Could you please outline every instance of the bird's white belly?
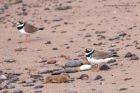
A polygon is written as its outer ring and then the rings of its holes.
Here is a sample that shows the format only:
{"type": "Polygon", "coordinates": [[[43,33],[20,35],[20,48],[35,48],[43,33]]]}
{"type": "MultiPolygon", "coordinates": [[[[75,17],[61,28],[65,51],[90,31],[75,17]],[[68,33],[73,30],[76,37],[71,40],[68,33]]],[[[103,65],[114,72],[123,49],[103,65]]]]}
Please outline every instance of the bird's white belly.
{"type": "Polygon", "coordinates": [[[25,33],[25,29],[20,29],[19,31],[23,34],[30,34],[26,32],[25,33]]]}
{"type": "Polygon", "coordinates": [[[87,60],[88,60],[90,64],[96,64],[105,63],[109,62],[109,61],[114,59],[113,56],[112,58],[100,59],[91,58],[87,58],[87,60]]]}

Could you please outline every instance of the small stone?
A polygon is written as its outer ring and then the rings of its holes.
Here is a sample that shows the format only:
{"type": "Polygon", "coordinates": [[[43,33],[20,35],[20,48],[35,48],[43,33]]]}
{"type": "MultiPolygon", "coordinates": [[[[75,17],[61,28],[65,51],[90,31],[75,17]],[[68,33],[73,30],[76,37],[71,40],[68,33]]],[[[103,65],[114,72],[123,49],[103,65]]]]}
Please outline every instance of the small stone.
{"type": "Polygon", "coordinates": [[[100,75],[97,75],[94,80],[102,80],[104,78],[100,75]]]}
{"type": "Polygon", "coordinates": [[[4,75],[0,75],[0,80],[6,80],[8,78],[4,75]]]}
{"type": "Polygon", "coordinates": [[[15,89],[14,91],[13,89],[13,93],[23,93],[23,91],[19,89],[15,89]]]}
{"type": "Polygon", "coordinates": [[[68,61],[65,65],[65,67],[78,67],[82,65],[83,63],[81,61],[77,60],[72,60],[68,61]]]}
{"type": "Polygon", "coordinates": [[[58,61],[54,60],[50,60],[46,63],[49,64],[54,64],[58,61]]]}
{"type": "Polygon", "coordinates": [[[127,88],[120,88],[119,91],[123,91],[128,89],[127,88]]]}
{"type": "Polygon", "coordinates": [[[127,35],[125,32],[122,31],[118,33],[118,36],[122,36],[123,37],[127,35]]]}
{"type": "Polygon", "coordinates": [[[34,93],[42,93],[42,90],[37,90],[39,89],[35,90],[34,89],[34,93]]]}
{"type": "Polygon", "coordinates": [[[107,70],[111,68],[107,65],[105,64],[101,66],[100,69],[101,70],[107,70]]]}
{"type": "Polygon", "coordinates": [[[47,58],[43,57],[44,58],[40,58],[37,62],[39,63],[43,63],[47,62],[47,58]]]}
{"type": "Polygon", "coordinates": [[[64,71],[64,73],[74,73],[79,71],[79,69],[75,68],[65,68],[64,71]]]}
{"type": "Polygon", "coordinates": [[[67,90],[67,92],[65,93],[79,93],[77,91],[73,90],[67,90]]]}
{"type": "Polygon", "coordinates": [[[36,81],[33,79],[30,79],[26,80],[26,83],[34,83],[36,81]]]}
{"type": "Polygon", "coordinates": [[[47,41],[46,43],[43,43],[47,45],[52,43],[51,42],[51,41],[47,41]]]}
{"type": "Polygon", "coordinates": [[[27,83],[22,86],[34,86],[34,83],[27,83]]]}
{"type": "Polygon", "coordinates": [[[16,48],[15,51],[21,52],[22,51],[26,51],[27,48],[26,48],[18,47],[20,48],[16,48]]]}
{"type": "Polygon", "coordinates": [[[35,84],[34,89],[43,88],[45,86],[41,85],[36,85],[35,84]]]}
{"type": "Polygon", "coordinates": [[[126,53],[125,58],[132,57],[133,54],[131,52],[127,52],[129,53],[126,53]]]}
{"type": "Polygon", "coordinates": [[[43,80],[43,76],[39,75],[32,75],[29,77],[37,80],[43,80]]]}
{"type": "Polygon", "coordinates": [[[15,63],[17,61],[14,59],[5,59],[4,62],[11,63],[15,63]]]}
{"type": "Polygon", "coordinates": [[[139,60],[139,57],[134,54],[133,54],[130,59],[131,60],[139,60]]]}
{"type": "Polygon", "coordinates": [[[86,34],[85,37],[92,37],[92,35],[90,34],[86,34]]]}
{"type": "Polygon", "coordinates": [[[10,4],[18,4],[24,2],[21,0],[9,0],[10,4]]]}
{"type": "Polygon", "coordinates": [[[48,67],[41,67],[40,69],[39,67],[38,73],[41,74],[50,73],[50,69],[49,71],[48,67]]]}
{"type": "Polygon", "coordinates": [[[53,19],[53,21],[59,21],[64,20],[62,18],[58,16],[54,16],[53,19]]]}
{"type": "Polygon", "coordinates": [[[58,50],[58,48],[53,48],[53,50],[58,50]]]}
{"type": "Polygon", "coordinates": [[[65,10],[72,9],[72,7],[70,6],[64,6],[60,5],[56,7],[56,10],[65,10]]]}
{"type": "Polygon", "coordinates": [[[53,71],[52,74],[53,75],[58,75],[65,72],[65,70],[64,69],[60,69],[62,70],[53,71]]]}
{"type": "Polygon", "coordinates": [[[116,40],[118,40],[120,39],[120,36],[115,36],[108,39],[111,41],[116,40]]]}
{"type": "Polygon", "coordinates": [[[90,77],[86,74],[83,74],[77,79],[88,80],[89,78],[90,77]]]}

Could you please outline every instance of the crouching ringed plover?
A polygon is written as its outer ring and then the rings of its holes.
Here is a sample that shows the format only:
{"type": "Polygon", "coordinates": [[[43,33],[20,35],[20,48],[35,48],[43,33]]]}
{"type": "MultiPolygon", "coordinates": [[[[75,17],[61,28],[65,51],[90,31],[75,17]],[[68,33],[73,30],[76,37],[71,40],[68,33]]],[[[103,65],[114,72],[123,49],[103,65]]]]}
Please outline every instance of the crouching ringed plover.
{"type": "Polygon", "coordinates": [[[85,55],[88,61],[91,65],[96,65],[97,67],[98,68],[94,71],[99,71],[100,70],[100,66],[99,65],[107,63],[112,61],[116,61],[116,58],[112,56],[114,55],[112,54],[107,52],[99,51],[92,49],[88,50],[87,48],[85,51],[85,55]]]}

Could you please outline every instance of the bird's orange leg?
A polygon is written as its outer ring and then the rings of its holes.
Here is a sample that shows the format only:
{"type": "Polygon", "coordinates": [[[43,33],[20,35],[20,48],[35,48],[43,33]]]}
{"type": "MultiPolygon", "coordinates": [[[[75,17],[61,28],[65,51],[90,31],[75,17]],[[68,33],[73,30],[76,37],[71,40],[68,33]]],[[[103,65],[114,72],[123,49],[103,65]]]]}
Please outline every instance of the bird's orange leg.
{"type": "Polygon", "coordinates": [[[100,67],[97,63],[96,65],[96,69],[92,70],[92,72],[99,72],[100,71],[100,67]]]}
{"type": "Polygon", "coordinates": [[[31,41],[30,36],[31,35],[26,35],[25,43],[29,43],[31,41]]]}

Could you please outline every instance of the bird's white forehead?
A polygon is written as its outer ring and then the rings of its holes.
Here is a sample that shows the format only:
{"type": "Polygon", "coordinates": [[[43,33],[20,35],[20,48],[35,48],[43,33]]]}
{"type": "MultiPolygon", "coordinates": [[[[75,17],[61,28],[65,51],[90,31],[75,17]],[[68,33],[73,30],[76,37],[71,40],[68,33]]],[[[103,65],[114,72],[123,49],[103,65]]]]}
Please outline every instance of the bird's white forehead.
{"type": "Polygon", "coordinates": [[[94,50],[93,49],[89,52],[84,54],[87,55],[91,54],[94,50]]]}
{"type": "Polygon", "coordinates": [[[24,24],[23,22],[22,24],[18,22],[17,25],[17,27],[21,27],[25,25],[24,24]]]}

